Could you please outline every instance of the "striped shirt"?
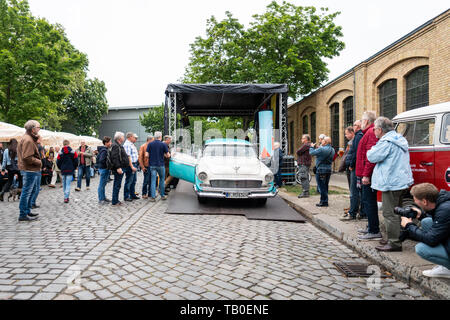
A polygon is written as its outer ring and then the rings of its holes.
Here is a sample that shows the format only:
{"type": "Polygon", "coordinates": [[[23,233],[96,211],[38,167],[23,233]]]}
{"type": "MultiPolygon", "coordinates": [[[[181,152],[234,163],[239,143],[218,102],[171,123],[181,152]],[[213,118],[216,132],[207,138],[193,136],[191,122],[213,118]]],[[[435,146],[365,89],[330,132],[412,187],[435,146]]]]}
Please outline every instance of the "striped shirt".
{"type": "Polygon", "coordinates": [[[138,152],[136,147],[133,143],[128,140],[126,140],[123,146],[127,154],[131,159],[132,163],[134,163],[138,162],[138,152]]]}

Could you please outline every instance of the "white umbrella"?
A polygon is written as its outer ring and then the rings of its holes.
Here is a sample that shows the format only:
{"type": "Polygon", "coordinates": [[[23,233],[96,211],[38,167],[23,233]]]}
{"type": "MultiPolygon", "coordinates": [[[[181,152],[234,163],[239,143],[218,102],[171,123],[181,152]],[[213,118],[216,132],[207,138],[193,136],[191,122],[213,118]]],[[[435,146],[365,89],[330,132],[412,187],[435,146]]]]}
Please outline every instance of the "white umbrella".
{"type": "Polygon", "coordinates": [[[12,139],[20,140],[25,133],[25,129],[17,127],[17,129],[10,127],[12,128],[0,128],[0,142],[8,142],[12,139]]]}

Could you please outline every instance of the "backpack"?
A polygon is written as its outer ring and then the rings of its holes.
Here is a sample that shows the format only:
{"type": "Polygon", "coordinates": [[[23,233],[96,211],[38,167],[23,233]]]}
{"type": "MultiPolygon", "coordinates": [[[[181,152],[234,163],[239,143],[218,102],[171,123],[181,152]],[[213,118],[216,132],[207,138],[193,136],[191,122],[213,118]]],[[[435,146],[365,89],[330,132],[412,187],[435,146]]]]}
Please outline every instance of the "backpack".
{"type": "Polygon", "coordinates": [[[111,154],[112,146],[111,148],[107,150],[106,161],[106,166],[108,170],[112,170],[113,168],[113,164],[111,160],[111,154]]]}

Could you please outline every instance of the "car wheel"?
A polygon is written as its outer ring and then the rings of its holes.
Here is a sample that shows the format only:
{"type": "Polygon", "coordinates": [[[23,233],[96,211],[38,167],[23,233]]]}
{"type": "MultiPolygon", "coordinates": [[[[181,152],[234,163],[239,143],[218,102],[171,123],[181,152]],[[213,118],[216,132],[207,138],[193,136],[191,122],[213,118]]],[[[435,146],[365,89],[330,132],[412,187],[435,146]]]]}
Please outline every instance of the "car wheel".
{"type": "Polygon", "coordinates": [[[256,203],[259,205],[261,205],[261,206],[266,204],[267,200],[267,198],[259,198],[261,199],[256,199],[256,203]]]}
{"type": "Polygon", "coordinates": [[[202,204],[205,204],[207,202],[207,198],[206,197],[202,197],[198,196],[197,199],[198,197],[198,202],[202,204]]]}

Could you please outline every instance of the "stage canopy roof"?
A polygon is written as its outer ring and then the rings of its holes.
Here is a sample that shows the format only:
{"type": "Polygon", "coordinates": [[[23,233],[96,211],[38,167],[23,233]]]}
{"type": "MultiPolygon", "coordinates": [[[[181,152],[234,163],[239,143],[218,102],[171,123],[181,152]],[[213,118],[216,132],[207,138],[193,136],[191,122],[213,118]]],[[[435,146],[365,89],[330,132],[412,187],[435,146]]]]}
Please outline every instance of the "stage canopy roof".
{"type": "Polygon", "coordinates": [[[258,109],[262,107],[265,103],[270,103],[270,98],[275,94],[284,94],[284,99],[287,99],[288,87],[286,84],[169,84],[165,92],[167,97],[172,93],[177,93],[177,112],[187,116],[253,116],[258,109]]]}

